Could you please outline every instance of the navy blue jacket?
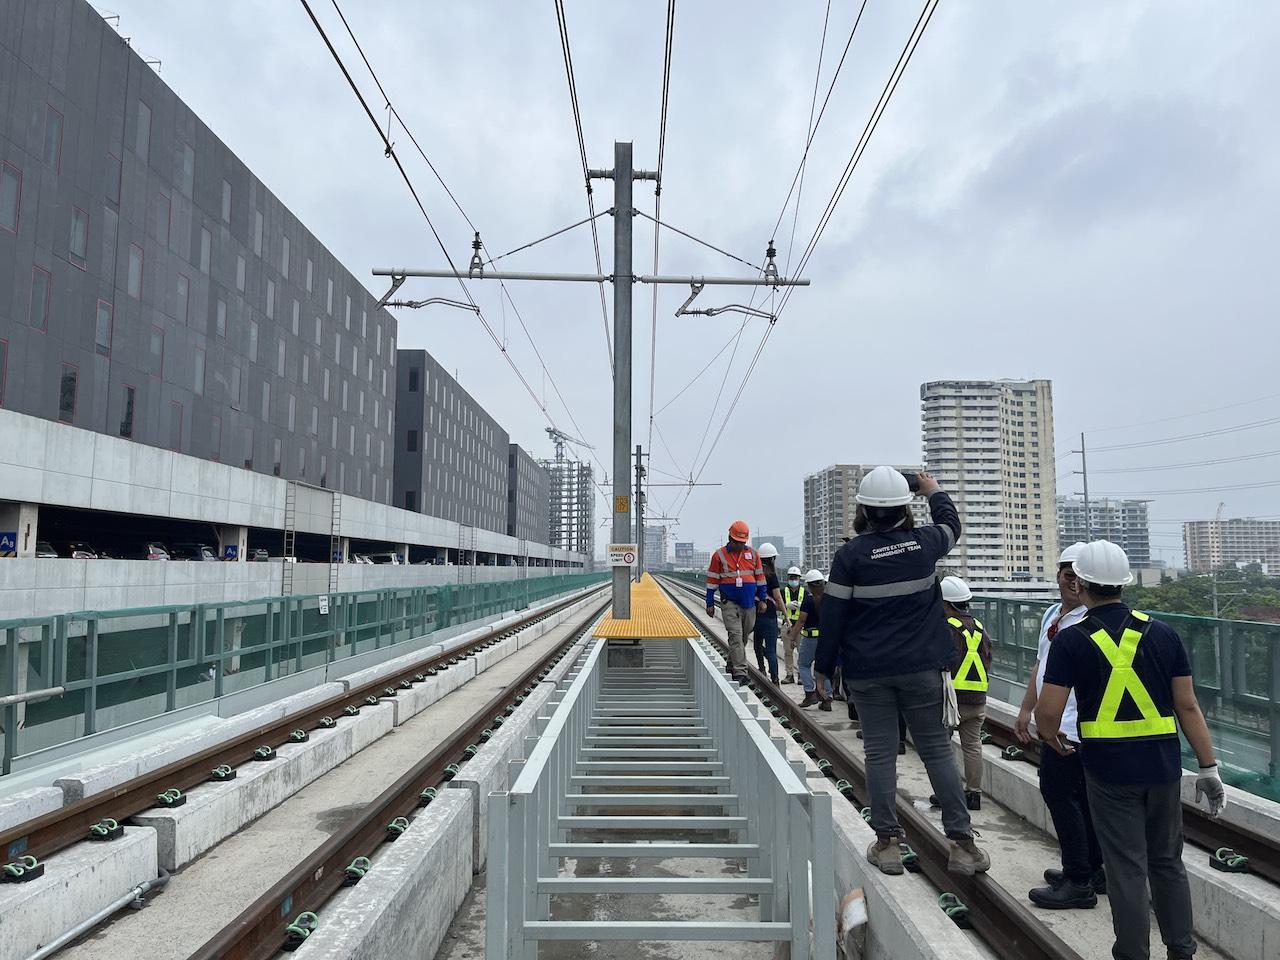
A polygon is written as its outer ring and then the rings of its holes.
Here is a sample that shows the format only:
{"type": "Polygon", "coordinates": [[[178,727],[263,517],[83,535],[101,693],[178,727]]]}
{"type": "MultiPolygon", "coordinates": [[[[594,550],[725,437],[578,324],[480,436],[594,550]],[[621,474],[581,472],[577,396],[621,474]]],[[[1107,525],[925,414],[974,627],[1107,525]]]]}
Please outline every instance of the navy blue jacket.
{"type": "Polygon", "coordinates": [[[960,517],[950,497],[940,490],[928,498],[933,524],[913,529],[863,533],[843,545],[836,554],[821,605],[822,628],[816,662],[817,671],[831,677],[837,665],[843,667],[845,680],[852,680],[951,668],[956,662],[956,651],[946,619],[935,567],[961,537],[960,517]]]}

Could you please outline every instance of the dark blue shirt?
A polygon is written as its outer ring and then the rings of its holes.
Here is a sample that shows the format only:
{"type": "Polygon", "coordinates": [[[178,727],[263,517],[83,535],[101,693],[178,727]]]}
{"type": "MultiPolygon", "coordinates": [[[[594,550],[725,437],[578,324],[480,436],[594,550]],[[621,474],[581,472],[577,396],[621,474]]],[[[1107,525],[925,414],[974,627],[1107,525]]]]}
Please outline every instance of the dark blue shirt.
{"type": "MultiPolygon", "coordinates": [[[[1118,643],[1131,608],[1118,602],[1093,608],[1085,620],[1058,633],[1050,648],[1043,682],[1075,689],[1080,721],[1096,719],[1110,671],[1104,657],[1089,635],[1095,627],[1090,621],[1100,621],[1118,643]]],[[[1128,740],[1087,740],[1081,747],[1082,760],[1088,772],[1100,780],[1116,784],[1155,784],[1176,782],[1181,776],[1180,739],[1175,737],[1128,740]]],[[[1161,715],[1174,716],[1172,678],[1191,675],[1189,659],[1180,637],[1168,624],[1153,618],[1138,646],[1134,667],[1161,715]]],[[[1119,720],[1141,716],[1127,695],[1122,698],[1119,720]]]]}
{"type": "Polygon", "coordinates": [[[805,616],[805,621],[803,627],[804,631],[818,630],[820,625],[820,606],[811,588],[806,590],[805,596],[800,605],[799,612],[805,616]]]}
{"type": "Polygon", "coordinates": [[[777,607],[772,598],[773,591],[778,590],[780,586],[779,580],[775,573],[771,572],[766,568],[765,572],[766,582],[766,592],[765,602],[766,608],[764,616],[776,619],[777,607]]]}

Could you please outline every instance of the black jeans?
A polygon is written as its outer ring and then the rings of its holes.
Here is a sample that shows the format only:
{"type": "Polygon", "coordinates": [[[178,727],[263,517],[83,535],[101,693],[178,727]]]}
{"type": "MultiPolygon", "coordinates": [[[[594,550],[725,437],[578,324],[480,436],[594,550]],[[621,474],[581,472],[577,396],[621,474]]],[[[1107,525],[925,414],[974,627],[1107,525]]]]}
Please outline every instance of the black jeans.
{"type": "Polygon", "coordinates": [[[1190,957],[1196,952],[1189,885],[1182,859],[1183,837],[1179,784],[1125,785],[1110,784],[1085,774],[1092,817],[1104,858],[1115,941],[1112,951],[1113,960],[1150,960],[1150,912],[1153,905],[1161,936],[1171,956],[1190,957]]]}
{"type": "Polygon", "coordinates": [[[1090,814],[1084,771],[1079,750],[1065,758],[1046,746],[1041,752],[1041,763],[1039,769],[1040,791],[1055,828],[1061,852],[1062,869],[1066,878],[1084,885],[1103,864],[1103,858],[1090,814]]]}

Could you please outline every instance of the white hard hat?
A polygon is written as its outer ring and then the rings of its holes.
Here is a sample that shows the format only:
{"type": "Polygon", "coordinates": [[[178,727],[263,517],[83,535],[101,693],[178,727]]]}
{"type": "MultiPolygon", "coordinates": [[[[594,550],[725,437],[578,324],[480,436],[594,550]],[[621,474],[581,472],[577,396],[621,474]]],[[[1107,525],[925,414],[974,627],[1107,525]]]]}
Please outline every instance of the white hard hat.
{"type": "Polygon", "coordinates": [[[1107,540],[1099,540],[1087,544],[1081,549],[1079,555],[1072,563],[1072,568],[1078,577],[1086,582],[1100,585],[1121,586],[1132,583],[1133,579],[1127,556],[1122,548],[1107,540]]]}
{"type": "Polygon", "coordinates": [[[765,542],[760,545],[757,552],[762,559],[769,558],[774,558],[778,555],[778,551],[771,543],[765,542]]]}
{"type": "Polygon", "coordinates": [[[793,576],[800,577],[802,572],[797,566],[792,566],[788,568],[787,573],[788,576],[793,576]]]}
{"type": "Polygon", "coordinates": [[[1062,550],[1059,560],[1059,564],[1068,564],[1073,562],[1080,557],[1081,553],[1087,545],[1084,541],[1077,541],[1062,550]]]}
{"type": "Polygon", "coordinates": [[[883,507],[903,506],[910,503],[913,498],[906,479],[900,472],[890,466],[878,466],[865,475],[861,482],[855,499],[858,503],[866,506],[883,507]]]}
{"type": "Polygon", "coordinates": [[[964,580],[956,576],[947,576],[942,579],[941,586],[943,599],[953,603],[969,601],[972,597],[972,592],[964,580]]]}
{"type": "Polygon", "coordinates": [[[812,569],[804,574],[804,580],[806,583],[825,582],[826,578],[821,572],[816,569],[812,569]]]}

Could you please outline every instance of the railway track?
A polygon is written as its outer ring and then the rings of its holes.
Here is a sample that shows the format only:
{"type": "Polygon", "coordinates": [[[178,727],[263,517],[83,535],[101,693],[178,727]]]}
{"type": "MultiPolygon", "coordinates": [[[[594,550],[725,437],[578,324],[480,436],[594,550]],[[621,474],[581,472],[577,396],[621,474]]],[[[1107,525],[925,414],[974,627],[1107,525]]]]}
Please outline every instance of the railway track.
{"type": "MultiPolygon", "coordinates": [[[[1028,960],[1082,960],[1081,955],[1042,923],[1036,915],[986,873],[968,877],[946,871],[949,847],[946,837],[902,795],[897,796],[897,816],[906,833],[906,840],[917,854],[921,871],[940,893],[953,892],[967,907],[972,928],[997,955],[1028,960]]],[[[787,728],[795,741],[806,745],[808,755],[827,762],[826,775],[840,784],[840,792],[860,810],[867,801],[864,763],[819,723],[815,722],[787,697],[775,692],[765,675],[748,664],[751,686],[777,719],[787,728]]],[[[678,586],[686,595],[694,592],[683,584],[663,580],[663,584],[678,605],[682,605],[701,634],[723,652],[727,646],[703,621],[703,616],[671,589],[678,586]]]]}
{"type": "Polygon", "coordinates": [[[382,845],[392,841],[387,825],[400,818],[411,820],[432,790],[438,790],[485,740],[485,732],[498,726],[582,637],[608,605],[606,600],[584,613],[580,624],[465,721],[454,732],[410,768],[373,800],[350,817],[337,831],[191,955],[194,960],[264,960],[279,953],[290,939],[288,928],[304,914],[315,913],[346,883],[346,867],[361,857],[375,858],[382,845]]]}

